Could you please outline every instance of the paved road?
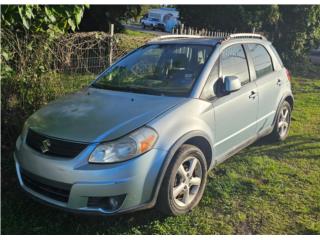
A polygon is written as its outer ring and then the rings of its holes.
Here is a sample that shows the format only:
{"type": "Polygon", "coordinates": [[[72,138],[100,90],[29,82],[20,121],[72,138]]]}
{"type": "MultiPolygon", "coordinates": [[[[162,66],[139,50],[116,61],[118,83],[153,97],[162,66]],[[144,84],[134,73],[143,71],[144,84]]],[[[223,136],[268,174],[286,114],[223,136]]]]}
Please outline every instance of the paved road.
{"type": "Polygon", "coordinates": [[[123,26],[127,29],[134,31],[138,31],[142,32],[149,33],[156,35],[167,35],[171,33],[162,32],[157,30],[155,30],[155,31],[151,29],[143,29],[142,26],[138,25],[140,26],[136,25],[124,24],[123,26]]]}

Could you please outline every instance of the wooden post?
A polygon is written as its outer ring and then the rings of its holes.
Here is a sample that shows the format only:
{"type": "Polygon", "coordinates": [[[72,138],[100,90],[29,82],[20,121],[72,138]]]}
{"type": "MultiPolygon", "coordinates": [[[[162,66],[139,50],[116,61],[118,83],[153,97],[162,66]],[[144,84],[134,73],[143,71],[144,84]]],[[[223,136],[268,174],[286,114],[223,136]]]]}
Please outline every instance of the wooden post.
{"type": "Polygon", "coordinates": [[[181,24],[180,33],[181,34],[183,34],[184,28],[184,24],[181,24]]]}
{"type": "Polygon", "coordinates": [[[109,32],[110,34],[109,50],[109,67],[112,63],[113,53],[113,45],[114,29],[114,24],[110,24],[109,32]]]}

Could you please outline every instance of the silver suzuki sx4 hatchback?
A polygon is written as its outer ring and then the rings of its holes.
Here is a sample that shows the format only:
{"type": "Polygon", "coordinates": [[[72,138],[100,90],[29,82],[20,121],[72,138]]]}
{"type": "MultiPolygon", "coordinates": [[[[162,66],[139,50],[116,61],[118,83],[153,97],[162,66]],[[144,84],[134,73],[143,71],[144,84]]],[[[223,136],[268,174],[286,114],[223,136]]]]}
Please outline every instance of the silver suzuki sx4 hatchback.
{"type": "Polygon", "coordinates": [[[51,205],[78,212],[90,212],[108,215],[156,207],[166,215],[177,215],[187,213],[199,203],[205,189],[207,172],[215,166],[263,136],[269,135],[270,139],[281,141],[287,138],[294,101],[291,89],[290,76],[273,46],[263,36],[256,34],[234,34],[224,38],[217,38],[177,35],[164,36],[154,39],[120,59],[103,72],[85,89],[73,94],[65,96],[48,104],[29,117],[17,141],[14,156],[17,174],[22,189],[36,199],[51,205]]]}

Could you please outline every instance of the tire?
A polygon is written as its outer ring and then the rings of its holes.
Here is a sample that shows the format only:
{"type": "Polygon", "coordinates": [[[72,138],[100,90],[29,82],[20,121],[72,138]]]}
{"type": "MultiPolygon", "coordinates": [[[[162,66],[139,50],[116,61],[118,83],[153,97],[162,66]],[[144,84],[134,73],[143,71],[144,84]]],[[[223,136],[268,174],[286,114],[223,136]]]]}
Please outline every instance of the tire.
{"type": "Polygon", "coordinates": [[[276,119],[272,133],[269,135],[269,139],[272,141],[284,141],[287,137],[288,135],[291,122],[291,110],[292,112],[291,105],[286,101],[284,101],[281,105],[280,110],[277,115],[276,119]]]}
{"type": "Polygon", "coordinates": [[[205,188],[207,176],[207,163],[204,155],[199,148],[192,145],[183,144],[174,156],[169,165],[164,177],[160,190],[157,203],[157,207],[159,211],[166,215],[175,216],[187,213],[197,206],[202,197],[205,188]],[[193,166],[193,171],[189,168],[193,166]]]}
{"type": "Polygon", "coordinates": [[[146,27],[144,23],[142,25],[143,30],[144,29],[146,28],[146,27]]]}

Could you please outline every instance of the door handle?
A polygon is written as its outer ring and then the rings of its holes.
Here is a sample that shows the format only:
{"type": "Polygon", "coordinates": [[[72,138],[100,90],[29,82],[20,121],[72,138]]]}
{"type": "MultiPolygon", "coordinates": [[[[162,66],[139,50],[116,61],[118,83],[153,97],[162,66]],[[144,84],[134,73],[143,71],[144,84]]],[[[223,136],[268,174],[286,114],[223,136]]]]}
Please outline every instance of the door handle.
{"type": "Polygon", "coordinates": [[[249,96],[250,99],[255,99],[255,98],[257,95],[258,94],[254,91],[251,91],[251,94],[249,96]]]}
{"type": "Polygon", "coordinates": [[[281,79],[278,79],[277,81],[277,85],[280,86],[282,85],[282,83],[281,79]]]}

